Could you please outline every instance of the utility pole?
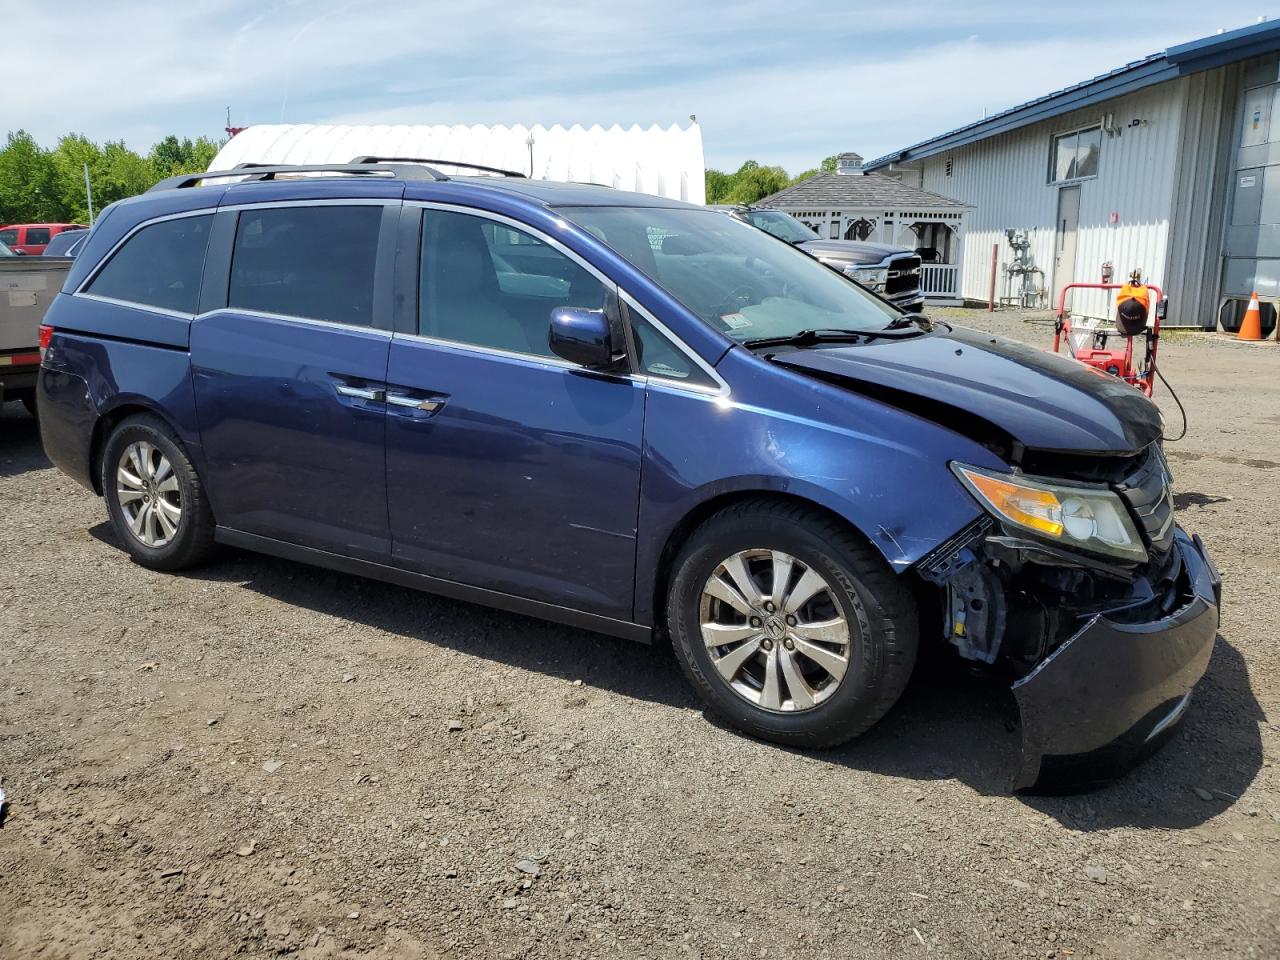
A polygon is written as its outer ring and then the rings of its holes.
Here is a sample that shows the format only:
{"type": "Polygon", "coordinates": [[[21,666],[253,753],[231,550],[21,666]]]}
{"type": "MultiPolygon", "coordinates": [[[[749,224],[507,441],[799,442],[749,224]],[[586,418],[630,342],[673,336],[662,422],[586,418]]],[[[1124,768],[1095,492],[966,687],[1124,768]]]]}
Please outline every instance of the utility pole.
{"type": "Polygon", "coordinates": [[[87,201],[90,224],[91,228],[94,223],[94,212],[88,163],[86,161],[83,165],[87,201]]]}

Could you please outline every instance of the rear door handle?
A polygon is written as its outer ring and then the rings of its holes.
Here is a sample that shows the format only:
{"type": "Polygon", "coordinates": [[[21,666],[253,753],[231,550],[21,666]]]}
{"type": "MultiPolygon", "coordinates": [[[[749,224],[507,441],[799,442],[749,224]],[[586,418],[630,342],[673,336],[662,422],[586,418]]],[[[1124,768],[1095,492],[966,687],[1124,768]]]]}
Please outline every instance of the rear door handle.
{"type": "Polygon", "coordinates": [[[387,399],[385,391],[377,387],[357,386],[338,382],[335,386],[336,391],[340,396],[377,402],[382,402],[387,399]]]}

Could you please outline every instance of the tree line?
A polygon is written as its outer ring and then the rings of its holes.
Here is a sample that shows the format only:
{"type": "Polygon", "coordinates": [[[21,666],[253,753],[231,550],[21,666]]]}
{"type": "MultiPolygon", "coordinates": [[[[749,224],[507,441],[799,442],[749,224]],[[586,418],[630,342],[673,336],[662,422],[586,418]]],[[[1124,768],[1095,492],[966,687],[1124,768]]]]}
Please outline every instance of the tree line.
{"type": "Polygon", "coordinates": [[[8,133],[4,147],[0,149],[0,224],[32,222],[89,222],[84,167],[88,164],[95,213],[113,201],[141,193],[160,180],[171,175],[207,170],[221,144],[204,137],[193,140],[169,135],[156,144],[144,155],[131,150],[121,141],[109,141],[100,145],[81,134],[67,134],[51,149],[42,148],[28,132],[20,130],[8,133]]]}
{"type": "MultiPolygon", "coordinates": [[[[28,132],[21,130],[9,132],[4,147],[0,149],[0,223],[61,222],[88,223],[89,215],[83,165],[88,164],[95,212],[116,200],[142,193],[164,177],[207,170],[221,144],[204,137],[194,140],[168,135],[143,155],[129,149],[122,141],[108,141],[100,146],[81,134],[67,134],[51,149],[42,148],[28,132]]],[[[825,158],[819,167],[804,171],[792,179],[781,166],[764,166],[749,160],[733,173],[708,168],[705,173],[707,203],[751,203],[819,173],[836,170],[836,157],[825,158]]]]}
{"type": "Polygon", "coordinates": [[[807,170],[792,178],[781,166],[762,166],[755,161],[747,161],[733,174],[709,168],[705,171],[706,203],[737,204],[751,204],[780,190],[824,172],[836,171],[837,159],[834,155],[824,159],[818,168],[807,170]]]}

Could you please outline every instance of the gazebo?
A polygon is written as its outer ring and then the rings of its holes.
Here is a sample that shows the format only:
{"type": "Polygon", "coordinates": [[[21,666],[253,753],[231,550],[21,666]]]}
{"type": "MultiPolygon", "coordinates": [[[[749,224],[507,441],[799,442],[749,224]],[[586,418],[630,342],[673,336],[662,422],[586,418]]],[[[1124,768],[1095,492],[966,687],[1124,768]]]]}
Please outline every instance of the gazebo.
{"type": "Polygon", "coordinates": [[[918,250],[922,259],[922,292],[933,302],[959,301],[965,218],[971,207],[959,201],[903,183],[892,177],[862,170],[862,157],[854,152],[838,155],[836,171],[821,173],[764,198],[757,205],[784,210],[807,224],[824,238],[871,241],[918,250]]]}

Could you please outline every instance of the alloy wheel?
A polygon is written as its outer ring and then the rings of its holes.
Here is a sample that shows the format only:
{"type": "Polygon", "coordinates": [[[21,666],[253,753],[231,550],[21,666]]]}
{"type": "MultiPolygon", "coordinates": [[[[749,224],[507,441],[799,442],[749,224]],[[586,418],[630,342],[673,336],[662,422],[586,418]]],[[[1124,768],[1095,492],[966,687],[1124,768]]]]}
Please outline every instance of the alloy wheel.
{"type": "Polygon", "coordinates": [[[181,488],[171,463],[158,447],[146,441],[134,441],[124,450],[117,465],[116,480],[116,494],[122,515],[132,535],[147,547],[160,548],[170,543],[178,532],[182,517],[181,488]]]}
{"type": "Polygon", "coordinates": [[[767,711],[798,712],[815,708],[834,693],[849,670],[850,630],[829,582],[813,568],[781,551],[751,548],[734,554],[720,563],[707,580],[700,599],[699,619],[702,638],[718,675],[738,696],[767,711]]]}

